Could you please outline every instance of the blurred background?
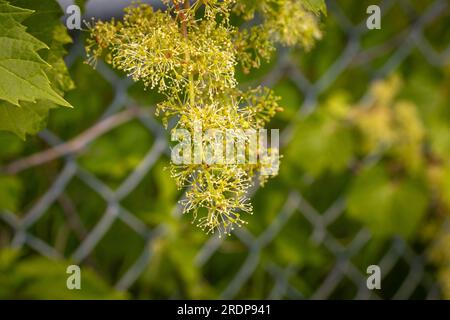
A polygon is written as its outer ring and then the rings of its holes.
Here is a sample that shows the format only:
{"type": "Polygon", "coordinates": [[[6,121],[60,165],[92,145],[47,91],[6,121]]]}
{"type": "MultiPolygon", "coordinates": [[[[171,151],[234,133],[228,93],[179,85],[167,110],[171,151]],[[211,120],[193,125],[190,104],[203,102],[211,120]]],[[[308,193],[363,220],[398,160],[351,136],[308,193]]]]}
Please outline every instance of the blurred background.
{"type": "MultiPolygon", "coordinates": [[[[283,159],[279,176],[253,191],[254,215],[245,217],[249,224],[225,238],[207,235],[192,224],[192,217],[182,215],[176,202],[183,197],[165,169],[169,162],[168,134],[154,115],[155,104],[162,99],[100,62],[95,70],[84,63],[83,32],[76,32],[66,60],[76,87],[65,96],[75,109],[51,111],[48,128],[25,142],[8,133],[0,133],[0,164],[4,165],[23,159],[15,175],[0,175],[0,299],[103,299],[107,298],[132,299],[309,299],[433,299],[450,298],[450,120],[450,2],[446,0],[327,1],[328,15],[322,19],[323,37],[310,52],[280,48],[273,61],[247,76],[239,73],[241,87],[260,84],[271,87],[282,97],[281,104],[286,110],[278,115],[270,126],[281,129],[283,159]],[[72,264],[81,265],[83,290],[68,290],[66,268],[72,264]],[[382,15],[381,30],[368,30],[366,8],[372,4],[380,5],[382,15]],[[381,267],[381,290],[367,290],[367,268],[370,264],[381,267]],[[28,156],[35,155],[49,159],[35,166],[28,156]],[[147,111],[138,115],[128,111],[136,107],[147,111]],[[64,143],[67,149],[60,154],[55,147],[64,143]]],[[[91,0],[86,3],[86,16],[117,17],[128,1],[109,1],[91,0]]],[[[60,1],[63,7],[74,2],[60,1]]]]}

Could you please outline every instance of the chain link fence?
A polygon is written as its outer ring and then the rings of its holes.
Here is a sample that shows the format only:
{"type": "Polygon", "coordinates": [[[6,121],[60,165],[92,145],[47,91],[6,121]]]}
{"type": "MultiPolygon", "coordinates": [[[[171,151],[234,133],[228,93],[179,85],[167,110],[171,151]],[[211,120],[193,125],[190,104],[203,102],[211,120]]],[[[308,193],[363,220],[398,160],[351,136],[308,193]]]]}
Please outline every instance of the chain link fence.
{"type": "MultiPolygon", "coordinates": [[[[122,78],[100,62],[96,71],[114,87],[115,96],[112,102],[95,125],[72,140],[64,141],[58,137],[58,133],[45,130],[38,135],[51,148],[45,155],[49,159],[64,158],[64,167],[50,187],[31,208],[20,217],[13,212],[2,212],[0,217],[14,233],[10,247],[28,246],[38,254],[55,259],[64,258],[58,250],[33,234],[31,229],[60,197],[73,179],[77,178],[101,197],[106,204],[106,209],[94,227],[83,234],[76,250],[68,257],[76,263],[84,263],[95,248],[108,233],[113,223],[119,219],[144,240],[145,245],[140,255],[126,272],[120,275],[114,286],[123,292],[130,288],[152,262],[154,243],[167,235],[168,226],[162,224],[153,229],[122,205],[122,200],[134,191],[160,158],[169,155],[167,133],[155,119],[148,115],[136,111],[136,103],[127,93],[132,83],[129,79],[122,78]],[[137,118],[155,139],[144,158],[118,188],[113,189],[81,165],[77,159],[76,153],[86,147],[113,128],[137,118]]],[[[366,288],[366,266],[356,264],[353,258],[363,251],[372,238],[371,233],[365,229],[359,230],[351,241],[343,243],[329,228],[334,222],[342,217],[345,211],[345,199],[339,198],[325,211],[318,210],[297,190],[291,190],[281,210],[262,233],[254,234],[244,227],[234,231],[234,235],[246,249],[246,256],[240,268],[222,290],[220,298],[231,299],[237,297],[241,289],[249,280],[257,268],[261,268],[274,280],[267,299],[301,299],[305,298],[324,299],[335,297],[340,286],[353,286],[355,299],[371,299],[384,298],[377,290],[371,291],[366,288]],[[268,259],[261,259],[261,255],[295,215],[301,215],[311,228],[310,240],[317,246],[329,252],[334,262],[319,281],[313,293],[301,292],[291,281],[291,276],[302,272],[294,264],[280,265],[268,259]]],[[[424,36],[424,28],[440,17],[450,4],[447,0],[436,0],[421,13],[414,12],[409,0],[380,1],[383,17],[391,10],[402,10],[408,15],[413,15],[411,24],[400,33],[392,35],[392,39],[369,49],[362,48],[361,39],[368,31],[365,19],[358,24],[352,23],[340,5],[340,1],[328,1],[328,19],[334,19],[347,40],[344,49],[335,61],[317,81],[311,82],[292,59],[288,51],[281,49],[274,68],[263,79],[263,85],[272,86],[282,78],[289,78],[304,96],[303,106],[299,106],[297,118],[282,132],[281,141],[284,146],[289,144],[296,119],[314,111],[318,104],[318,97],[329,89],[341,74],[352,67],[370,62],[391,49],[395,49],[385,64],[373,73],[373,80],[386,76],[404,61],[413,50],[419,50],[423,55],[423,63],[427,63],[436,68],[441,68],[450,57],[450,48],[442,53],[436,52],[424,36]]],[[[438,285],[433,277],[426,271],[427,265],[422,252],[417,252],[402,238],[394,238],[390,242],[378,264],[382,271],[382,278],[386,278],[399,262],[406,263],[409,271],[395,289],[395,294],[389,298],[400,299],[411,298],[418,287],[422,288],[423,298],[434,299],[440,296],[438,285]]],[[[202,269],[228,239],[211,236],[196,254],[195,267],[202,269]]],[[[70,67],[77,59],[84,58],[83,44],[78,40],[72,47],[66,62],[70,67]]],[[[43,158],[30,158],[19,161],[19,166],[39,165],[43,158]]],[[[187,225],[190,218],[181,215],[181,208],[177,205],[173,211],[173,216],[183,219],[187,225]]]]}

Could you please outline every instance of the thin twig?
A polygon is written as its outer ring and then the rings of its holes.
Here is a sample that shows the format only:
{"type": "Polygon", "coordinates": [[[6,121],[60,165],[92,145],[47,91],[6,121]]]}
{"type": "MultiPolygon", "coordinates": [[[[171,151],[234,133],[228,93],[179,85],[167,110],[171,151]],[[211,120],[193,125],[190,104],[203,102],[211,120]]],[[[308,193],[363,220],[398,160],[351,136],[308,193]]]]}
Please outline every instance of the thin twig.
{"type": "Polygon", "coordinates": [[[140,108],[128,108],[126,110],[106,118],[96,124],[73,139],[67,142],[57,146],[21,159],[13,162],[0,169],[0,171],[9,174],[15,174],[26,169],[37,166],[42,164],[59,158],[69,154],[73,154],[77,153],[87,146],[87,145],[98,137],[126,122],[137,116],[140,112],[140,108]]]}
{"type": "Polygon", "coordinates": [[[74,232],[79,241],[83,241],[88,234],[86,229],[83,224],[78,214],[75,206],[70,197],[66,193],[62,193],[58,198],[58,202],[61,206],[66,217],[69,228],[74,232]]]}
{"type": "MultiPolygon", "coordinates": [[[[58,198],[58,201],[62,208],[66,218],[69,230],[72,230],[79,241],[82,242],[89,235],[82,221],[72,200],[66,193],[62,193],[58,198]]],[[[86,263],[96,270],[98,270],[98,266],[95,260],[90,253],[86,258],[86,263]]],[[[61,250],[61,253],[64,254],[64,250],[61,250]]]]}

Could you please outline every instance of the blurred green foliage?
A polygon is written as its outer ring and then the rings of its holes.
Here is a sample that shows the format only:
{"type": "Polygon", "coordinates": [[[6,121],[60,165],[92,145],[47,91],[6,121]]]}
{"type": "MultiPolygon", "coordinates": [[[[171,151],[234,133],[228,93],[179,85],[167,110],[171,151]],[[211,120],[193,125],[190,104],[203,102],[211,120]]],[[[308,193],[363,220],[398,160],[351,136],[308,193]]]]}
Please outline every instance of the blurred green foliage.
{"type": "Polygon", "coordinates": [[[70,263],[63,261],[54,261],[41,257],[30,257],[23,259],[19,251],[9,249],[5,249],[0,252],[0,299],[107,299],[122,299],[126,297],[126,294],[115,292],[91,270],[84,268],[82,275],[83,277],[82,290],[67,290],[66,283],[67,276],[66,269],[70,263]]]}

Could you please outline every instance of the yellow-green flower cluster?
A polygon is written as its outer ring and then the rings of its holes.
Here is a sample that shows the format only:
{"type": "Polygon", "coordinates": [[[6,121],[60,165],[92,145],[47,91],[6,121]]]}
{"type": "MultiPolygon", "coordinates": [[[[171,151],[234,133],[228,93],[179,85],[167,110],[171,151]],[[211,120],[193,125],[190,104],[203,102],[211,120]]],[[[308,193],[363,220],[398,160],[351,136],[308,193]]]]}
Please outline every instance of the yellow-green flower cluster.
{"type": "MultiPolygon", "coordinates": [[[[201,0],[196,1],[182,0],[162,0],[167,9],[163,11],[155,11],[150,5],[140,4],[126,8],[123,21],[99,22],[91,28],[91,37],[87,44],[88,60],[93,63],[101,56],[115,68],[123,71],[136,81],[141,81],[150,89],[154,89],[165,95],[166,99],[157,106],[157,114],[161,116],[166,128],[172,118],[175,122],[173,129],[184,129],[194,134],[197,126],[200,122],[202,132],[212,129],[258,130],[263,128],[277,112],[282,110],[278,105],[278,99],[269,88],[259,88],[243,91],[237,88],[235,69],[239,63],[245,71],[260,65],[261,59],[268,60],[274,49],[274,43],[278,41],[288,45],[301,45],[309,47],[313,38],[318,38],[317,17],[297,1],[289,0],[267,0],[260,6],[266,18],[265,24],[242,30],[229,23],[231,14],[241,14],[253,10],[234,0],[201,0]]],[[[203,162],[190,164],[172,164],[170,171],[178,187],[187,189],[185,199],[181,201],[185,212],[192,212],[200,227],[210,232],[229,233],[232,227],[242,225],[241,213],[252,213],[247,193],[255,176],[268,165],[267,161],[255,163],[221,163],[207,164],[203,162]]],[[[259,147],[246,153],[247,157],[268,158],[259,147]]],[[[202,143],[205,150],[211,146],[212,141],[205,139],[202,143]]],[[[235,138],[245,141],[248,137],[238,132],[235,138]]],[[[278,156],[278,150],[274,148],[268,151],[278,156]]],[[[259,182],[263,183],[268,179],[262,178],[259,182]]]]}
{"type": "Polygon", "coordinates": [[[314,42],[322,37],[322,33],[319,26],[319,15],[322,9],[318,8],[312,8],[309,0],[240,0],[235,4],[233,11],[245,20],[252,20],[257,16],[261,18],[264,23],[239,32],[236,37],[236,43],[240,49],[238,53],[240,62],[243,68],[244,72],[249,72],[251,68],[259,68],[261,60],[268,61],[275,49],[274,44],[278,43],[287,46],[298,46],[308,50],[313,46],[314,42]]]}

